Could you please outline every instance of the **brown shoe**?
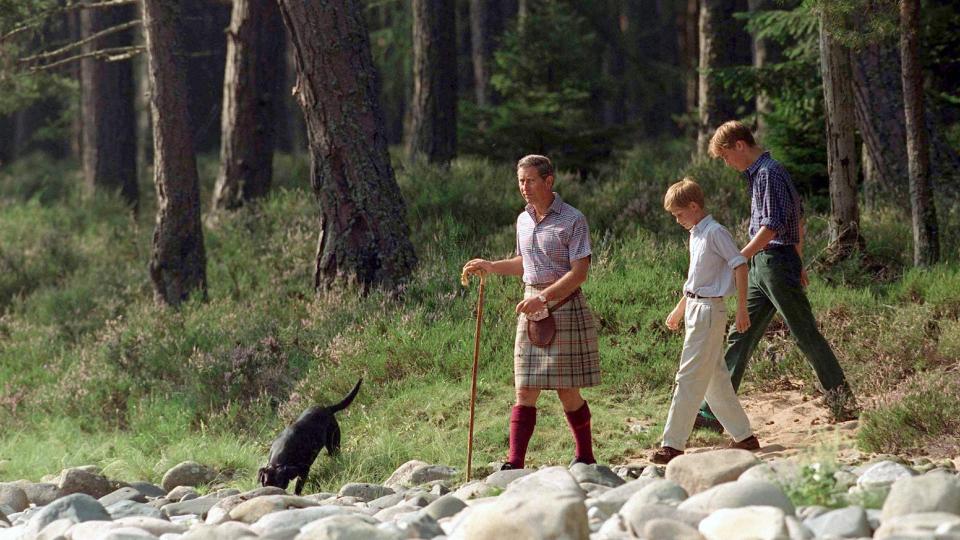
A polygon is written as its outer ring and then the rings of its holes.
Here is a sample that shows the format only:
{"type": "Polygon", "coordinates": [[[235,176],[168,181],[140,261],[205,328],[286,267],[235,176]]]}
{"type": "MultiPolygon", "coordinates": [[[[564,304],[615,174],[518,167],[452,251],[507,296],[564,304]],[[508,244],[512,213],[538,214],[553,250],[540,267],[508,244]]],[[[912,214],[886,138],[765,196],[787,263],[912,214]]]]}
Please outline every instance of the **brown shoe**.
{"type": "Polygon", "coordinates": [[[751,436],[739,442],[735,441],[731,442],[728,446],[728,448],[748,450],[749,451],[754,451],[760,449],[760,444],[756,436],[752,435],[751,436]]]}
{"type": "Polygon", "coordinates": [[[656,464],[666,464],[678,456],[684,454],[684,450],[678,450],[668,446],[663,446],[651,455],[651,461],[656,464]]]}

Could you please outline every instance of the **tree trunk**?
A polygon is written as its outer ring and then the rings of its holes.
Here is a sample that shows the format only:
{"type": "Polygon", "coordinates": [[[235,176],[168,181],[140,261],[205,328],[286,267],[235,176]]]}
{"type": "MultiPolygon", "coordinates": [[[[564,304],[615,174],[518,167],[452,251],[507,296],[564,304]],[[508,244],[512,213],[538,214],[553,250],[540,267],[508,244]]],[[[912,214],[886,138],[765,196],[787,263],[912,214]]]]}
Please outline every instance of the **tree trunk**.
{"type": "Polygon", "coordinates": [[[835,258],[844,258],[854,251],[863,247],[863,240],[859,231],[859,214],[856,183],[858,158],[855,137],[855,117],[851,76],[850,51],[828,33],[821,16],[819,37],[821,73],[823,82],[827,144],[827,157],[831,204],[831,215],[829,225],[832,252],[835,258]]]}
{"type": "Polygon", "coordinates": [[[221,122],[227,42],[225,35],[231,20],[231,2],[221,1],[204,1],[192,0],[181,4],[181,25],[183,29],[181,40],[185,52],[182,64],[185,70],[188,95],[188,109],[192,121],[191,125],[195,151],[199,153],[214,152],[220,148],[221,122]]]}
{"type": "Polygon", "coordinates": [[[699,61],[699,0],[687,0],[682,18],[681,39],[681,57],[685,83],[685,112],[692,118],[697,112],[699,96],[698,91],[698,84],[699,76],[697,72],[699,61]]]}
{"type": "Polygon", "coordinates": [[[424,156],[430,163],[447,163],[456,155],[456,77],[455,16],[453,0],[413,0],[413,43],[414,93],[411,105],[411,116],[410,129],[407,135],[406,150],[409,157],[424,156]]]}
{"type": "Polygon", "coordinates": [[[154,140],[154,176],[157,192],[157,221],[154,234],[150,270],[157,300],[168,305],[177,306],[196,290],[206,297],[205,255],[201,222],[198,178],[186,96],[187,89],[180,57],[181,51],[179,38],[182,34],[178,18],[184,3],[176,0],[143,0],[143,23],[148,58],[154,140]]]}
{"type": "Polygon", "coordinates": [[[224,79],[220,166],[213,196],[213,208],[218,209],[234,209],[249,201],[267,194],[272,180],[272,164],[274,148],[274,127],[277,97],[275,93],[278,67],[282,60],[281,56],[283,31],[276,0],[234,0],[230,29],[227,33],[227,55],[224,79]]]}
{"type": "Polygon", "coordinates": [[[305,116],[311,155],[311,181],[321,208],[320,232],[316,257],[315,286],[330,285],[340,279],[357,282],[365,289],[374,284],[396,289],[412,272],[417,261],[408,234],[404,205],[389,158],[368,35],[358,0],[344,0],[340,2],[303,2],[299,0],[280,0],[281,12],[294,46],[298,75],[296,95],[305,116]]]}
{"type": "Polygon", "coordinates": [[[939,260],[939,248],[938,229],[931,187],[928,137],[925,125],[923,75],[918,55],[920,0],[900,0],[901,52],[906,138],[914,244],[914,265],[919,266],[930,266],[939,260]]]}
{"type": "Polygon", "coordinates": [[[724,122],[733,119],[734,115],[729,99],[724,97],[724,91],[716,81],[713,71],[730,65],[734,40],[734,24],[733,20],[734,4],[733,0],[701,0],[699,23],[699,58],[698,99],[699,111],[698,154],[705,157],[714,129],[724,122]]]}
{"type": "Polygon", "coordinates": [[[490,79],[493,56],[496,46],[497,39],[503,31],[504,16],[500,11],[500,2],[488,0],[470,0],[471,53],[473,66],[474,94],[477,105],[482,106],[496,104],[496,97],[490,85],[490,79]]]}
{"type": "MultiPolygon", "coordinates": [[[[767,65],[777,61],[776,46],[774,42],[768,38],[758,38],[754,36],[752,40],[753,62],[753,68],[762,69],[767,65]]],[[[772,110],[769,97],[765,92],[759,91],[755,97],[756,117],[756,133],[762,139],[766,129],[766,117],[772,110]]],[[[751,13],[755,13],[769,10],[775,7],[773,0],[749,0],[748,6],[751,13]]]]}
{"type": "MultiPolygon", "coordinates": [[[[85,184],[90,192],[118,192],[126,203],[136,211],[139,201],[137,170],[137,147],[135,101],[135,90],[132,60],[110,62],[95,58],[86,58],[81,61],[82,160],[85,184]]],[[[86,9],[80,12],[82,35],[86,37],[105,29],[131,21],[135,16],[135,8],[131,5],[123,5],[110,8],[86,9]]],[[[105,48],[131,46],[133,42],[132,31],[125,31],[103,37],[84,46],[84,53],[105,48]]]]}

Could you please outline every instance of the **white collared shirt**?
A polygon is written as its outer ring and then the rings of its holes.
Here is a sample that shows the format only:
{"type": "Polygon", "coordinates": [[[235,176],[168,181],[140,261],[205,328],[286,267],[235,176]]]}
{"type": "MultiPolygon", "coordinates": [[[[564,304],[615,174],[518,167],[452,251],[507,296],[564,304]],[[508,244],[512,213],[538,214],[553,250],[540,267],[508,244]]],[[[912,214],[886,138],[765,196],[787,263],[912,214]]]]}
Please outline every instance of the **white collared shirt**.
{"type": "Polygon", "coordinates": [[[690,230],[690,261],[687,280],[684,285],[684,291],[704,297],[724,297],[734,294],[735,288],[733,269],[748,262],[741,253],[729,231],[708,215],[690,230]]]}

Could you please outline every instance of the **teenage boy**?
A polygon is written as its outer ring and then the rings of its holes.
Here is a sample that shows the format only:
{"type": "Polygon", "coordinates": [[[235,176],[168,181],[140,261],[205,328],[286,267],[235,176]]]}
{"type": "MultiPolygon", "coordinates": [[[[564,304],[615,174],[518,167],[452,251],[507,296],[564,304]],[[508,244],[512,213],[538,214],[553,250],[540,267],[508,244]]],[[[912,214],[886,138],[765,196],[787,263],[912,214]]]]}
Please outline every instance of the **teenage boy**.
{"type": "Polygon", "coordinates": [[[684,453],[686,442],[694,426],[694,416],[698,403],[706,398],[723,427],[735,438],[729,447],[750,450],[759,449],[760,445],[739,402],[722,358],[727,315],[724,298],[737,290],[736,328],[743,333],[751,324],[746,307],[747,260],[741,254],[729,231],[706,213],[703,190],[689,177],[669,187],[664,199],[664,208],[671,213],[679,224],[690,231],[689,249],[690,259],[688,274],[680,300],[664,321],[670,330],[677,330],[683,316],[686,332],[675,388],[663,436],[662,447],[651,456],[654,463],[663,464],[684,453]]]}
{"type": "MultiPolygon", "coordinates": [[[[710,141],[709,152],[712,157],[719,158],[732,168],[744,174],[751,199],[749,233],[751,240],[740,252],[751,261],[748,282],[747,305],[751,326],[745,331],[738,329],[729,335],[725,359],[734,389],[738,389],[749,359],[775,313],[780,313],[807,360],[813,367],[824,391],[824,402],[837,422],[857,418],[857,405],[836,357],[818,328],[804,289],[808,284],[808,277],[802,263],[804,224],[802,203],[789,175],[783,166],[757,145],[749,128],[739,121],[728,121],[718,128],[710,141]]],[[[696,426],[721,431],[721,427],[704,403],[695,421],[696,426]]]]}

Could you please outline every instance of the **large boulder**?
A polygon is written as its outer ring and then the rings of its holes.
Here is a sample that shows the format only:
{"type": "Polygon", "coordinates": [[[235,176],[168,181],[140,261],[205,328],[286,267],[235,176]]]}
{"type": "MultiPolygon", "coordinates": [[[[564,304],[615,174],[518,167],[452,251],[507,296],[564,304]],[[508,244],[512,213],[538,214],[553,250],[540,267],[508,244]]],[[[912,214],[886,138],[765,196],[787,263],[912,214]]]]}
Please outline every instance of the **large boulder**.
{"type": "Polygon", "coordinates": [[[230,510],[228,515],[231,520],[240,521],[249,524],[253,524],[264,516],[271,513],[285,510],[318,506],[318,502],[304,497],[285,495],[267,495],[245,501],[230,510]]]}
{"type": "Polygon", "coordinates": [[[378,521],[370,517],[357,514],[338,515],[320,519],[305,526],[295,538],[299,540],[399,540],[400,535],[377,528],[378,521]]]}
{"type": "Polygon", "coordinates": [[[780,508],[765,506],[747,506],[736,508],[726,508],[718,510],[701,521],[699,525],[699,532],[708,540],[750,539],[755,540],[790,540],[790,535],[786,521],[786,516],[780,508]]]}
{"type": "MultiPolygon", "coordinates": [[[[541,540],[588,540],[590,533],[586,511],[582,497],[566,489],[555,492],[548,490],[538,491],[535,496],[528,492],[501,495],[492,502],[473,507],[464,520],[455,528],[450,536],[450,540],[499,540],[510,539],[541,540]]],[[[570,481],[576,484],[570,476],[570,481]]]]}
{"type": "Polygon", "coordinates": [[[411,460],[402,465],[385,481],[383,485],[395,490],[399,488],[407,488],[439,480],[450,480],[456,477],[458,473],[456,469],[452,467],[441,465],[436,465],[416,460],[411,460]]]}
{"type": "Polygon", "coordinates": [[[81,467],[64,469],[61,473],[58,480],[58,486],[62,494],[84,493],[95,498],[100,498],[114,491],[114,486],[107,478],[100,474],[92,472],[89,468],[81,467]]]}
{"type": "Polygon", "coordinates": [[[25,528],[25,534],[29,537],[37,534],[50,523],[59,519],[69,519],[77,523],[96,520],[107,521],[111,520],[110,516],[100,503],[94,498],[82,492],[62,497],[47,505],[31,516],[25,528]]]}
{"type": "Polygon", "coordinates": [[[639,506],[654,504],[662,504],[677,505],[688,498],[687,492],[681,487],[673,481],[665,479],[655,479],[632,496],[630,500],[632,504],[639,506]]]}
{"type": "Polygon", "coordinates": [[[678,508],[687,511],[710,514],[719,509],[744,507],[749,506],[771,506],[779,508],[787,515],[795,515],[795,509],[792,503],[779,486],[765,481],[747,480],[720,484],[700,493],[696,494],[679,504],[678,508]]]}
{"type": "Polygon", "coordinates": [[[272,495],[287,495],[283,489],[272,486],[258,488],[222,499],[208,511],[205,522],[209,524],[216,524],[230,520],[229,513],[232,509],[247,501],[258,497],[272,495]]]}
{"type": "Polygon", "coordinates": [[[807,520],[803,523],[818,537],[830,535],[843,538],[869,537],[872,533],[865,510],[858,506],[851,506],[827,512],[816,517],[807,520]]]}
{"type": "Polygon", "coordinates": [[[20,512],[29,507],[30,501],[27,495],[20,485],[12,483],[0,483],[0,505],[6,505],[15,512],[20,512]]]}
{"type": "Polygon", "coordinates": [[[861,490],[870,491],[889,488],[897,479],[912,477],[916,475],[915,471],[909,467],[899,463],[891,461],[879,461],[866,467],[860,475],[857,481],[857,485],[861,490]]]}
{"type": "Polygon", "coordinates": [[[927,513],[919,513],[897,516],[883,521],[880,527],[874,533],[874,540],[882,540],[896,538],[907,538],[911,537],[934,538],[934,533],[952,528],[960,528],[960,516],[943,512],[929,512],[927,513]]]}
{"type": "Polygon", "coordinates": [[[666,469],[666,479],[671,480],[685,489],[688,494],[693,495],[722,483],[734,481],[750,468],[759,464],[760,460],[749,451],[737,449],[725,449],[692,454],[685,454],[672,459],[666,469]]]}
{"type": "Polygon", "coordinates": [[[555,496],[569,496],[577,499],[582,502],[585,497],[585,493],[576,480],[565,467],[556,466],[541,469],[532,474],[520,478],[510,483],[504,491],[504,495],[530,498],[541,497],[547,494],[555,496]]]}
{"type": "Polygon", "coordinates": [[[168,492],[179,486],[189,486],[193,487],[205,485],[213,481],[216,477],[216,472],[205,466],[193,461],[185,461],[169,469],[164,475],[161,482],[161,487],[168,492]]]}
{"type": "Polygon", "coordinates": [[[885,521],[898,516],[926,512],[945,512],[960,515],[960,479],[952,475],[944,474],[927,474],[920,476],[902,478],[894,482],[882,508],[882,519],[885,521]]]}

